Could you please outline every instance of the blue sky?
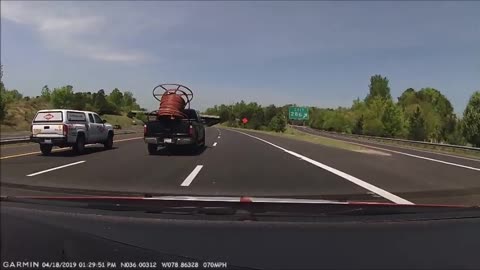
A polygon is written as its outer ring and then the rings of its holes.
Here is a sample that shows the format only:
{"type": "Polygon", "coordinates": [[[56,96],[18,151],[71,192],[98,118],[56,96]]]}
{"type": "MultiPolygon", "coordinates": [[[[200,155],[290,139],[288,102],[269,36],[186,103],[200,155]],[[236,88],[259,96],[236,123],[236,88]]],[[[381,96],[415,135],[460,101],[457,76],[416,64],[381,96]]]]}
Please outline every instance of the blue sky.
{"type": "Polygon", "coordinates": [[[202,110],[214,104],[235,102],[241,100],[280,105],[291,103],[324,107],[350,106],[353,99],[367,95],[370,75],[381,74],[389,78],[393,96],[397,97],[407,88],[433,87],[439,89],[451,100],[457,113],[462,112],[471,94],[480,87],[480,2],[407,1],[303,2],[187,2],[177,1],[169,2],[97,1],[51,2],[1,1],[1,61],[4,66],[4,81],[7,88],[19,90],[28,95],[38,95],[43,85],[48,84],[52,88],[71,83],[77,91],[95,91],[103,87],[108,92],[115,87],[133,92],[142,106],[153,109],[158,105],[151,95],[151,89],[159,83],[176,82],[185,84],[195,91],[194,106],[202,110]]]}

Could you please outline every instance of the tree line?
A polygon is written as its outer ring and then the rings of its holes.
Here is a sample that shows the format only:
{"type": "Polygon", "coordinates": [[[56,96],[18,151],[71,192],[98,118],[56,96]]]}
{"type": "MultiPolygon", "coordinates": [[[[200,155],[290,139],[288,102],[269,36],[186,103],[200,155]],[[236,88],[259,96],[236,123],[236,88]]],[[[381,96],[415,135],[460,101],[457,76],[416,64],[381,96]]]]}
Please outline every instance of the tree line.
{"type": "MultiPolygon", "coordinates": [[[[305,123],[316,129],[354,134],[408,139],[412,140],[465,145],[469,144],[480,147],[480,90],[473,93],[461,118],[457,117],[451,103],[439,90],[429,87],[419,89],[407,88],[395,102],[391,95],[388,78],[379,75],[375,75],[370,78],[369,91],[364,99],[356,98],[350,107],[326,108],[309,107],[309,120],[305,123]]],[[[222,121],[231,126],[243,126],[247,128],[283,131],[282,124],[286,123],[288,108],[291,104],[280,107],[273,105],[263,107],[254,102],[248,103],[242,102],[229,105],[222,104],[206,110],[205,113],[219,115],[222,121]],[[240,120],[245,116],[250,121],[244,126],[240,120]]]]}
{"type": "Polygon", "coordinates": [[[50,90],[47,85],[42,88],[40,98],[51,103],[54,108],[60,108],[58,109],[66,108],[78,110],[85,110],[98,112],[100,114],[120,114],[123,112],[128,112],[132,110],[142,110],[134,97],[132,92],[128,91],[123,92],[117,88],[113,89],[110,94],[106,94],[105,90],[101,89],[96,92],[74,92],[71,84],[50,90]]]}
{"type": "Polygon", "coordinates": [[[110,114],[119,115],[123,113],[127,113],[133,110],[144,110],[137,102],[132,92],[128,91],[122,91],[117,88],[114,89],[108,94],[102,89],[95,92],[90,92],[74,91],[73,86],[69,85],[51,89],[46,85],[42,88],[39,96],[32,97],[24,96],[16,89],[9,90],[5,88],[2,80],[0,80],[0,120],[4,120],[7,115],[7,105],[14,106],[22,101],[27,103],[33,107],[39,109],[46,109],[50,108],[83,110],[94,111],[100,114],[110,114]]]}

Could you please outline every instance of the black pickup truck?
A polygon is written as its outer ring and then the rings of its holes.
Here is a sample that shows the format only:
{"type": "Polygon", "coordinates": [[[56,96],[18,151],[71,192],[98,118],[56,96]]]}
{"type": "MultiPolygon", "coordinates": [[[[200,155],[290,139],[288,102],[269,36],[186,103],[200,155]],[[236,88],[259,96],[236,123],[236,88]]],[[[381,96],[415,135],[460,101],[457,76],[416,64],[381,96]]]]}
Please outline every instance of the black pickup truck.
{"type": "Polygon", "coordinates": [[[148,120],[144,126],[144,139],[148,146],[148,154],[156,154],[160,145],[169,148],[182,145],[191,147],[193,149],[197,149],[205,145],[205,120],[203,120],[198,112],[192,109],[184,109],[183,111],[188,117],[184,119],[157,118],[155,112],[153,112],[148,116],[148,120]]]}

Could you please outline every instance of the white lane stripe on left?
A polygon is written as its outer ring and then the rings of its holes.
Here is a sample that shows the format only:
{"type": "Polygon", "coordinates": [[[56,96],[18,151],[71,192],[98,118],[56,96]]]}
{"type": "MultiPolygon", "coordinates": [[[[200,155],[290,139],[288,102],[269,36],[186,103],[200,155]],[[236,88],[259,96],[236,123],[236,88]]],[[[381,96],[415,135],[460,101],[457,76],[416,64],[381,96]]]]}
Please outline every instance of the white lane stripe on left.
{"type": "Polygon", "coordinates": [[[213,146],[214,148],[217,144],[217,142],[214,142],[213,146]]]}
{"type": "Polygon", "coordinates": [[[34,176],[48,172],[60,169],[67,167],[72,166],[86,162],[85,160],[81,161],[80,161],[64,165],[60,166],[45,170],[34,173],[27,175],[29,177],[34,176]]]}
{"type": "Polygon", "coordinates": [[[203,165],[197,165],[194,169],[187,177],[182,183],[181,186],[189,186],[196,176],[200,171],[203,167],[203,165]]]}

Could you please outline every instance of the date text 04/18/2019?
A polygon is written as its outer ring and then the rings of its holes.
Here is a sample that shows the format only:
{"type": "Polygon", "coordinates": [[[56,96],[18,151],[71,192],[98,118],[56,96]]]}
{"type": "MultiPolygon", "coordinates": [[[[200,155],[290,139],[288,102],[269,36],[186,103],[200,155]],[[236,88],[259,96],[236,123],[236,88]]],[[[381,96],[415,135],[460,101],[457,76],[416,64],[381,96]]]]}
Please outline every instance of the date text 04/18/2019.
{"type": "Polygon", "coordinates": [[[96,262],[89,262],[83,261],[79,262],[71,261],[45,261],[41,262],[35,261],[19,261],[15,262],[4,261],[2,264],[2,268],[19,269],[104,269],[112,269],[117,268],[118,264],[114,262],[106,262],[102,261],[96,262]]]}

